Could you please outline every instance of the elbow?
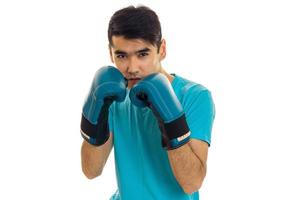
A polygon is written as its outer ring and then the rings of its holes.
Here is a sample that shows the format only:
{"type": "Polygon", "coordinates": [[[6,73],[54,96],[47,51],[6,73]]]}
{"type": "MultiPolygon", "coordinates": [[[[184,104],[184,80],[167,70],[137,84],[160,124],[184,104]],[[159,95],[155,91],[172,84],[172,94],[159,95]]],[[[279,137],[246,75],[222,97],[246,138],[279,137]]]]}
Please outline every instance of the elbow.
{"type": "Polygon", "coordinates": [[[85,176],[89,179],[91,180],[101,175],[90,174],[86,174],[85,172],[85,176]]]}
{"type": "Polygon", "coordinates": [[[89,179],[91,180],[101,175],[102,172],[101,171],[97,172],[91,172],[91,171],[86,169],[82,169],[83,174],[89,179]]]}
{"type": "Polygon", "coordinates": [[[201,187],[204,179],[204,177],[200,178],[199,176],[199,179],[197,179],[192,182],[188,182],[184,184],[181,184],[181,186],[183,190],[186,194],[193,194],[193,193],[198,191],[201,187]]]}
{"type": "Polygon", "coordinates": [[[188,185],[190,186],[184,186],[182,187],[184,192],[187,194],[190,194],[188,195],[195,193],[193,192],[197,192],[200,188],[201,187],[194,186],[188,185]]]}
{"type": "Polygon", "coordinates": [[[202,168],[202,173],[198,174],[199,175],[194,176],[194,179],[189,179],[189,181],[186,180],[186,181],[181,184],[183,191],[187,194],[193,194],[193,193],[198,191],[201,187],[206,175],[206,166],[202,168]]]}
{"type": "Polygon", "coordinates": [[[183,191],[187,194],[193,194],[193,193],[198,191],[200,188],[202,184],[202,182],[198,183],[185,185],[182,186],[183,191]]]}

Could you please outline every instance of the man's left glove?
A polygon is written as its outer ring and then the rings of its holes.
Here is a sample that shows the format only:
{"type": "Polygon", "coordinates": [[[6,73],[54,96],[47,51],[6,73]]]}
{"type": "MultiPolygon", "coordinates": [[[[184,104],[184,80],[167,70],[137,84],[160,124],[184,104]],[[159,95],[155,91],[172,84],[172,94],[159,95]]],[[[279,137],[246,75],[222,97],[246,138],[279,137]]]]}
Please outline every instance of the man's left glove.
{"type": "Polygon", "coordinates": [[[143,79],[133,86],[130,92],[129,96],[133,104],[139,107],[144,107],[148,106],[153,112],[157,119],[159,123],[159,127],[162,133],[162,145],[165,149],[170,150],[178,148],[188,142],[190,138],[190,131],[188,127],[183,109],[169,81],[166,76],[160,73],[155,73],[149,75],[143,79]]]}

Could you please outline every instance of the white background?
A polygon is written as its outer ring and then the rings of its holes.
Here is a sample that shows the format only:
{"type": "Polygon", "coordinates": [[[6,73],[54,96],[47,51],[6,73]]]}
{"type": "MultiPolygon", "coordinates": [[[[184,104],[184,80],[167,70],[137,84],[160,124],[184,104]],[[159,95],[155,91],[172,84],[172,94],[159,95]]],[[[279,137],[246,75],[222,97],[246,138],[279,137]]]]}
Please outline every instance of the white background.
{"type": "Polygon", "coordinates": [[[168,53],[163,65],[169,72],[173,72],[204,85],[212,91],[217,111],[209,155],[207,176],[201,190],[202,200],[300,199],[299,190],[300,183],[299,138],[300,130],[299,126],[300,98],[299,92],[300,42],[300,8],[297,1],[256,0],[248,1],[184,1],[177,3],[169,1],[69,1],[65,0],[33,1],[3,0],[0,4],[0,132],[0,199],[108,199],[116,189],[113,154],[110,156],[102,176],[92,180],[85,178],[81,171],[80,162],[80,148],[82,140],[79,131],[81,108],[95,71],[100,67],[110,63],[107,48],[108,43],[106,34],[108,22],[114,11],[130,4],[142,3],[154,9],[160,17],[164,37],[167,41],[168,53]]]}

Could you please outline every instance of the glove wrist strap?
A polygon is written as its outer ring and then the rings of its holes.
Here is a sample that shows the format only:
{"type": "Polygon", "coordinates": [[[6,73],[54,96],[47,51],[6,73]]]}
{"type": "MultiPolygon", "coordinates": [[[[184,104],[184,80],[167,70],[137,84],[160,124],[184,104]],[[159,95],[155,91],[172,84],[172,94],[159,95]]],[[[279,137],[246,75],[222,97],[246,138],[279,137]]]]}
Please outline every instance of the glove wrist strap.
{"type": "Polygon", "coordinates": [[[173,121],[168,123],[164,123],[164,132],[166,136],[164,142],[166,146],[164,147],[168,150],[176,149],[185,144],[189,141],[190,137],[190,131],[186,121],[185,114],[182,115],[182,116],[177,119],[173,121]]]}
{"type": "Polygon", "coordinates": [[[108,123],[109,107],[113,101],[111,100],[107,100],[102,107],[99,116],[97,123],[98,124],[92,124],[82,113],[81,128],[81,134],[84,139],[91,144],[97,146],[103,145],[109,138],[109,127],[108,123]]]}

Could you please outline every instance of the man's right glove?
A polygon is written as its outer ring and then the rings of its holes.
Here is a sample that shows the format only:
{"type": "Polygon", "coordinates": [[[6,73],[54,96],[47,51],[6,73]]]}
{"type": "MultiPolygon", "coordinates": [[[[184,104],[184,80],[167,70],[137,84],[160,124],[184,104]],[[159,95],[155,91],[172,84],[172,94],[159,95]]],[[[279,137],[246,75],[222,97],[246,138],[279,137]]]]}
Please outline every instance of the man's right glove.
{"type": "Polygon", "coordinates": [[[92,145],[99,146],[103,144],[108,140],[109,136],[108,116],[109,112],[109,106],[115,101],[121,102],[125,99],[126,93],[127,81],[122,74],[117,68],[111,66],[107,66],[99,69],[96,73],[89,93],[83,107],[81,123],[81,134],[84,139],[92,145]]]}

